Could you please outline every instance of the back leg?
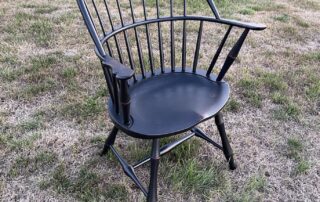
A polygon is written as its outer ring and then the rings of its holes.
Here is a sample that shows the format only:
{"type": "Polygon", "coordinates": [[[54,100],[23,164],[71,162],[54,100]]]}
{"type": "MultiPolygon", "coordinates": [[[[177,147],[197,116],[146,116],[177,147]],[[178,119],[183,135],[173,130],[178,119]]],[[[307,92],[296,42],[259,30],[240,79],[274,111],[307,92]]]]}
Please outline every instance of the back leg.
{"type": "Polygon", "coordinates": [[[116,136],[118,132],[118,128],[117,128],[114,126],[108,137],[105,142],[104,147],[100,155],[101,156],[106,155],[109,150],[110,146],[114,144],[116,137],[116,136]]]}
{"type": "Polygon", "coordinates": [[[223,118],[221,113],[219,112],[215,117],[215,122],[216,124],[221,138],[223,149],[224,154],[226,158],[229,163],[229,168],[232,170],[236,169],[237,165],[236,164],[234,161],[233,154],[233,152],[226,134],[223,118]]]}

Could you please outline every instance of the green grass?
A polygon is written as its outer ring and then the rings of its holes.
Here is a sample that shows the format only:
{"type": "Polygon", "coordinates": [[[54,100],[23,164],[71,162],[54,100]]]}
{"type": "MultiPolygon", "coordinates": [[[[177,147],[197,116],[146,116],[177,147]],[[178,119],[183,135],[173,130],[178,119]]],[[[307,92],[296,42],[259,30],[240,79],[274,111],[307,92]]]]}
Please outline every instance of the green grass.
{"type": "Polygon", "coordinates": [[[52,178],[48,181],[42,181],[39,185],[42,189],[46,189],[52,187],[60,193],[70,194],[77,198],[81,201],[91,201],[110,200],[114,200],[121,201],[127,199],[127,192],[126,187],[122,185],[117,183],[111,184],[102,184],[101,176],[96,173],[84,168],[81,169],[75,178],[72,178],[67,175],[65,165],[60,165],[53,171],[52,178]]]}
{"type": "Polygon", "coordinates": [[[96,99],[108,96],[108,91],[105,85],[103,85],[99,87],[95,93],[95,94],[94,98],[96,99]]]}
{"type": "Polygon", "coordinates": [[[21,89],[21,91],[17,93],[16,98],[23,98],[30,99],[43,93],[51,91],[57,86],[56,81],[51,79],[46,79],[46,80],[40,83],[34,84],[30,84],[25,87],[21,89]]]}
{"type": "Polygon", "coordinates": [[[287,14],[283,14],[279,15],[273,18],[277,21],[279,21],[285,23],[289,21],[290,20],[290,16],[287,14]]]}
{"type": "Polygon", "coordinates": [[[320,8],[320,3],[317,1],[313,0],[301,1],[297,0],[293,0],[293,2],[295,2],[297,7],[305,9],[314,10],[319,10],[320,8]]]}
{"type": "Polygon", "coordinates": [[[293,18],[296,24],[301,27],[304,28],[309,28],[310,26],[308,22],[304,19],[300,17],[296,16],[293,17],[293,18]]]}
{"type": "Polygon", "coordinates": [[[300,155],[303,150],[303,146],[302,141],[295,138],[289,138],[287,142],[288,146],[288,156],[291,158],[298,159],[300,155]]]}
{"type": "Polygon", "coordinates": [[[267,183],[265,178],[261,176],[255,176],[251,177],[245,188],[245,191],[249,192],[255,190],[262,192],[263,192],[265,188],[267,183]]]}
{"type": "Polygon", "coordinates": [[[310,99],[315,100],[319,100],[320,98],[320,80],[319,80],[315,83],[311,84],[311,86],[307,87],[306,92],[307,95],[310,99]]]}
{"type": "Polygon", "coordinates": [[[240,108],[241,108],[241,104],[236,100],[232,98],[228,100],[228,102],[224,109],[231,112],[239,112],[240,108]]]}
{"type": "Polygon", "coordinates": [[[281,30],[283,34],[282,35],[287,37],[287,40],[292,40],[303,41],[305,38],[302,36],[300,31],[299,31],[297,27],[292,25],[287,24],[283,26],[282,26],[281,30]]]}
{"type": "Polygon", "coordinates": [[[39,71],[43,69],[47,69],[51,67],[54,67],[52,66],[58,63],[56,56],[54,54],[50,54],[48,55],[41,55],[31,59],[31,69],[34,73],[35,72],[39,71]]]}
{"type": "Polygon", "coordinates": [[[239,13],[245,15],[253,15],[255,12],[256,11],[251,8],[245,8],[241,10],[240,9],[239,13]]]}
{"type": "Polygon", "coordinates": [[[281,105],[289,103],[289,98],[285,95],[284,94],[277,91],[277,92],[272,93],[272,96],[271,96],[273,103],[278,104],[283,104],[281,105]]]}
{"type": "Polygon", "coordinates": [[[41,134],[39,133],[33,133],[32,135],[24,138],[9,138],[5,143],[9,146],[11,150],[15,150],[19,149],[30,148],[32,147],[34,142],[40,138],[41,138],[41,134]]]}
{"type": "Polygon", "coordinates": [[[264,73],[261,78],[263,83],[264,83],[265,87],[267,87],[271,92],[276,91],[285,91],[288,87],[282,76],[279,76],[279,73],[264,73]]]}
{"type": "Polygon", "coordinates": [[[224,176],[220,170],[212,165],[206,166],[201,165],[195,160],[192,159],[185,161],[181,164],[175,166],[168,172],[167,181],[168,183],[172,183],[173,188],[177,190],[181,191],[185,193],[194,193],[199,194],[203,197],[209,194],[210,191],[224,189],[225,180],[224,176]]]}
{"type": "Polygon", "coordinates": [[[2,78],[2,79],[10,82],[16,80],[21,74],[22,76],[22,72],[19,68],[19,70],[10,68],[9,67],[5,67],[0,70],[0,78],[2,78]]]}
{"type": "Polygon", "coordinates": [[[68,104],[61,107],[59,111],[62,116],[67,117],[74,118],[78,120],[79,121],[87,119],[98,115],[105,111],[105,107],[103,102],[100,100],[93,97],[89,97],[87,98],[81,102],[77,101],[78,102],[68,104]]]}
{"type": "Polygon", "coordinates": [[[37,20],[31,24],[30,29],[29,27],[29,32],[33,37],[34,40],[37,45],[47,47],[49,46],[50,42],[53,37],[53,25],[51,21],[47,19],[40,19],[42,20],[37,20]]]}
{"type": "Polygon", "coordinates": [[[30,119],[32,120],[28,120],[20,124],[19,126],[21,129],[21,131],[25,133],[26,132],[27,132],[39,129],[40,127],[41,129],[42,124],[40,120],[38,119],[30,119]]]}
{"type": "Polygon", "coordinates": [[[149,141],[148,142],[138,141],[134,141],[134,143],[128,145],[128,146],[127,150],[130,151],[128,158],[129,159],[133,161],[136,161],[141,160],[146,157],[150,155],[151,153],[151,145],[149,141]]]}
{"type": "Polygon", "coordinates": [[[306,53],[307,54],[303,55],[303,59],[308,61],[311,62],[319,62],[320,60],[320,51],[314,51],[316,52],[312,52],[306,53]]]}
{"type": "Polygon", "coordinates": [[[16,177],[22,175],[29,175],[40,170],[50,166],[57,160],[56,154],[50,151],[39,151],[35,156],[31,157],[19,156],[21,157],[16,158],[10,169],[9,173],[7,174],[11,177],[16,177]]]}
{"type": "Polygon", "coordinates": [[[301,112],[300,108],[295,104],[290,102],[283,106],[282,106],[278,109],[274,110],[273,114],[275,119],[281,120],[298,119],[299,116],[301,112]]]}
{"type": "Polygon", "coordinates": [[[47,187],[53,186],[54,189],[59,193],[65,192],[66,189],[67,191],[72,184],[68,177],[65,170],[65,166],[61,164],[55,168],[55,169],[52,174],[52,179],[49,181],[45,181],[41,184],[43,184],[47,185],[43,188],[49,188],[47,187]]]}
{"type": "Polygon", "coordinates": [[[47,5],[43,5],[37,8],[36,9],[34,12],[36,14],[49,14],[53,12],[58,10],[59,8],[55,6],[47,5]]]}
{"type": "Polygon", "coordinates": [[[310,168],[310,163],[308,161],[302,160],[300,161],[299,161],[297,165],[295,170],[295,174],[297,174],[297,175],[306,173],[310,168]]]}
{"type": "Polygon", "coordinates": [[[9,38],[12,40],[17,41],[19,41],[25,38],[25,33],[29,25],[29,23],[27,22],[33,21],[37,19],[37,17],[31,14],[23,12],[19,12],[15,14],[14,19],[12,19],[7,27],[5,27],[5,31],[10,34],[9,38]]]}
{"type": "Polygon", "coordinates": [[[70,79],[74,78],[77,74],[77,72],[75,68],[69,67],[64,69],[63,68],[62,75],[65,79],[70,79]]]}
{"type": "Polygon", "coordinates": [[[238,84],[240,88],[244,99],[248,101],[252,106],[259,108],[262,106],[262,97],[259,91],[259,86],[261,86],[261,82],[259,80],[252,78],[247,77],[240,80],[239,80],[238,84]]]}
{"type": "Polygon", "coordinates": [[[288,157],[293,159],[296,162],[295,167],[292,172],[291,174],[294,176],[302,174],[305,174],[310,168],[310,163],[306,160],[305,159],[304,148],[304,144],[301,142],[303,141],[296,138],[289,138],[287,142],[288,148],[288,157]]]}
{"type": "MultiPolygon", "coordinates": [[[[169,160],[172,163],[181,163],[194,157],[199,153],[199,150],[201,146],[201,143],[199,139],[193,138],[183,143],[172,150],[162,158],[169,160]]],[[[164,138],[160,140],[161,146],[173,141],[173,140],[177,138],[172,138],[168,137],[170,138],[164,138]]]]}
{"type": "Polygon", "coordinates": [[[105,141],[107,137],[106,135],[98,135],[100,136],[95,136],[90,139],[90,143],[95,144],[103,144],[105,141]]]}
{"type": "Polygon", "coordinates": [[[233,195],[232,200],[234,201],[245,202],[258,201],[262,201],[262,197],[263,198],[261,194],[262,193],[265,191],[267,183],[267,181],[265,177],[258,175],[250,177],[245,185],[244,190],[240,195],[235,195],[235,197],[233,193],[230,195],[233,195]]]}

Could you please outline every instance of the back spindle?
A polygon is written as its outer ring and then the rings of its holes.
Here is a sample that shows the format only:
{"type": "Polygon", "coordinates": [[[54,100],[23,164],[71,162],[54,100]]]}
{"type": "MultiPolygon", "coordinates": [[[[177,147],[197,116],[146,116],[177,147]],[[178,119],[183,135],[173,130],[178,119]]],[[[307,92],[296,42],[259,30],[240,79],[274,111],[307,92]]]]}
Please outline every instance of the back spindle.
{"type": "MultiPolygon", "coordinates": [[[[163,44],[162,35],[161,26],[160,22],[157,23],[158,27],[158,37],[159,49],[160,59],[160,63],[161,73],[164,73],[164,59],[163,48],[163,44]]],[[[159,0],[156,0],[157,13],[157,17],[158,19],[160,18],[159,9],[159,0]]]]}
{"type": "MultiPolygon", "coordinates": [[[[171,71],[174,72],[175,70],[175,45],[174,28],[174,21],[171,21],[170,24],[170,32],[171,40],[170,38],[171,46],[171,71]]],[[[170,0],[170,16],[172,19],[173,15],[173,0],[170,0]]]]}
{"type": "Polygon", "coordinates": [[[106,33],[104,28],[103,23],[97,8],[96,5],[95,1],[93,0],[92,1],[92,2],[96,15],[97,15],[100,26],[103,33],[103,36],[106,36],[106,33]]]}
{"type": "Polygon", "coordinates": [[[200,48],[202,35],[203,25],[203,21],[200,21],[199,29],[198,34],[196,48],[194,56],[193,71],[193,73],[195,73],[197,68],[199,56],[199,52],[200,48]]]}
{"type": "Polygon", "coordinates": [[[232,28],[232,26],[229,26],[229,27],[220,44],[217,51],[216,52],[213,59],[212,60],[212,61],[207,71],[207,76],[209,76],[211,74],[212,70],[216,63],[217,59],[218,59],[223,48],[225,44],[226,40],[227,40],[232,28]]]}
{"type": "MultiPolygon", "coordinates": [[[[135,37],[137,48],[138,55],[140,66],[141,71],[142,75],[145,75],[145,68],[143,58],[143,53],[141,49],[141,44],[137,30],[136,26],[135,28],[134,26],[134,31],[135,37]]],[[[131,14],[132,22],[135,23],[135,18],[133,9],[132,4],[132,0],[129,0],[131,14]]],[[[134,81],[137,82],[136,77],[134,77],[134,81]]]]}
{"type": "MultiPolygon", "coordinates": [[[[135,67],[134,69],[134,64],[132,54],[130,45],[128,40],[128,36],[126,32],[127,31],[123,31],[124,38],[128,56],[129,57],[129,61],[131,69],[133,69],[134,71],[135,67]]],[[[118,10],[119,14],[122,27],[124,26],[124,20],[123,22],[122,12],[120,7],[119,0],[116,0],[118,10]]]]}
{"type": "MultiPolygon", "coordinates": [[[[187,38],[186,33],[186,20],[183,20],[183,29],[182,46],[182,72],[185,72],[186,64],[186,36],[187,38]]],[[[186,0],[184,0],[183,5],[183,10],[184,8],[183,14],[185,18],[186,16],[186,0]]]]}
{"type": "MultiPolygon", "coordinates": [[[[118,55],[120,63],[123,63],[123,58],[122,53],[120,48],[118,39],[116,35],[113,35],[113,39],[114,39],[118,55]]],[[[106,0],[104,0],[104,4],[106,9],[109,21],[112,31],[116,30],[114,28],[114,27],[111,15],[109,10],[108,3],[107,4],[106,0]]]]}
{"type": "MultiPolygon", "coordinates": [[[[146,34],[148,50],[149,61],[150,63],[151,75],[155,75],[154,70],[153,53],[151,40],[150,37],[149,28],[148,24],[145,24],[146,34]]],[[[145,0],[142,0],[143,6],[144,19],[147,20],[147,17],[145,4],[145,0]]],[[[146,75],[142,74],[142,77],[145,78],[145,76],[146,75]]]]}

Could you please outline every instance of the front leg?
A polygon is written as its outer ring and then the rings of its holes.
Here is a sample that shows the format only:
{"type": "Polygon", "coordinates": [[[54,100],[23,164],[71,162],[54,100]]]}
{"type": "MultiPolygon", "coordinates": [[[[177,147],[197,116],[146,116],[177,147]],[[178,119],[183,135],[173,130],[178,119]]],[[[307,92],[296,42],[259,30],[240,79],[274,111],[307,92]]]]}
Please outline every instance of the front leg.
{"type": "Polygon", "coordinates": [[[156,202],[157,200],[157,182],[158,168],[159,164],[160,152],[159,139],[153,139],[152,146],[151,161],[150,180],[148,193],[147,198],[147,202],[156,202]]]}
{"type": "Polygon", "coordinates": [[[237,165],[235,164],[233,156],[233,152],[226,134],[223,118],[221,113],[219,112],[215,117],[215,122],[216,124],[221,138],[223,149],[224,154],[226,158],[229,163],[229,168],[232,170],[236,169],[237,165]]]}

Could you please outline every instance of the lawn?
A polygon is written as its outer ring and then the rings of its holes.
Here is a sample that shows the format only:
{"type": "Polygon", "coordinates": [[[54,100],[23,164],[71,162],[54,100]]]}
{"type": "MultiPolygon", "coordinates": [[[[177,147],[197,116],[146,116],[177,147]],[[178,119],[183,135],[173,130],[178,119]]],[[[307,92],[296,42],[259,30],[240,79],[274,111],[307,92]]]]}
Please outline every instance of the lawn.
{"type": "MultiPolygon", "coordinates": [[[[239,20],[264,23],[268,28],[261,32],[251,32],[237,60],[226,78],[232,88],[231,97],[224,111],[227,132],[239,167],[234,171],[230,171],[222,153],[200,139],[191,139],[160,160],[159,186],[159,201],[320,201],[320,53],[320,0],[217,0],[216,3],[222,16],[239,20]]],[[[108,116],[105,105],[108,94],[100,64],[93,50],[93,44],[85,27],[75,0],[39,0],[21,1],[1,0],[0,7],[0,193],[0,201],[144,201],[143,195],[122,171],[121,167],[111,154],[104,157],[98,155],[108,134],[113,126],[108,116]]],[[[142,158],[150,151],[151,142],[135,139],[120,133],[115,146],[130,163],[142,158]]],[[[205,24],[199,67],[206,68],[214,53],[225,27],[205,24]]],[[[191,39],[197,36],[198,23],[188,23],[187,64],[191,64],[195,46],[191,39]]],[[[188,0],[188,12],[203,15],[211,15],[205,0],[188,0]]],[[[219,139],[214,119],[199,126],[219,143],[219,139]]],[[[137,174],[147,185],[149,173],[148,164],[137,170],[137,174]]],[[[164,24],[164,51],[169,51],[169,24],[164,24]]],[[[145,0],[149,13],[155,13],[155,0],[145,0]]],[[[235,29],[227,43],[229,49],[239,34],[239,29],[235,29]]],[[[168,1],[161,0],[160,4],[162,8],[161,15],[168,15],[168,1]]],[[[156,25],[151,25],[150,30],[154,43],[157,38],[156,25]]],[[[128,1],[120,0],[121,4],[128,10],[128,1]]],[[[177,33],[181,32],[182,23],[176,24],[177,33]]],[[[156,43],[154,57],[160,58],[156,43]]],[[[182,7],[176,6],[175,13],[182,13],[182,7]]],[[[111,0],[110,9],[116,9],[115,2],[111,0]]],[[[169,58],[165,58],[165,65],[171,64],[169,58]]],[[[145,53],[144,62],[148,65],[148,57],[145,53]]],[[[181,57],[177,56],[176,62],[181,64],[181,57]]],[[[177,45],[183,40],[177,36],[177,45]]],[[[124,18],[131,17],[125,12],[124,18]]],[[[177,55],[182,54],[177,47],[177,55]]],[[[159,60],[155,59],[155,65],[159,64],[159,60]]],[[[169,137],[165,142],[177,137],[169,137]]],[[[136,11],[141,13],[141,8],[136,11]]]]}

